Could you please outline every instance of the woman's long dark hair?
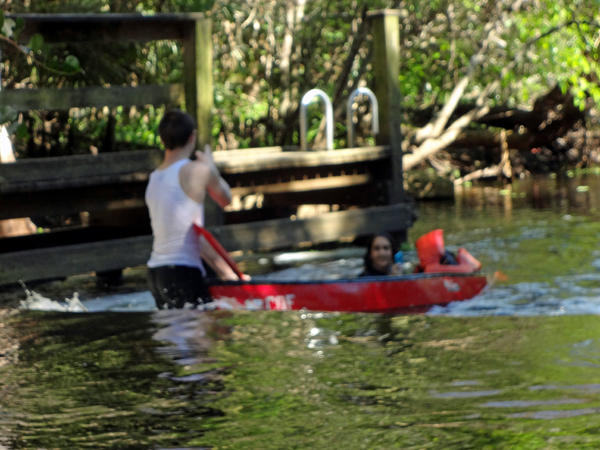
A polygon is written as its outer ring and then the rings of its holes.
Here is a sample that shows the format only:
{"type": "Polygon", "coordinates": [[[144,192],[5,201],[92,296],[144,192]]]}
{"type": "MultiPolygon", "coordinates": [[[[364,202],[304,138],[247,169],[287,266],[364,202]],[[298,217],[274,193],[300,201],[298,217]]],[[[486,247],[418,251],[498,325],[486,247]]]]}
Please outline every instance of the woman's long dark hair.
{"type": "Polygon", "coordinates": [[[364,262],[366,271],[370,273],[380,273],[380,271],[374,268],[372,263],[371,256],[371,249],[375,239],[378,237],[383,237],[389,241],[391,245],[392,253],[392,261],[397,251],[397,245],[394,238],[390,234],[386,232],[377,233],[370,237],[367,243],[366,252],[364,258],[364,262]]]}

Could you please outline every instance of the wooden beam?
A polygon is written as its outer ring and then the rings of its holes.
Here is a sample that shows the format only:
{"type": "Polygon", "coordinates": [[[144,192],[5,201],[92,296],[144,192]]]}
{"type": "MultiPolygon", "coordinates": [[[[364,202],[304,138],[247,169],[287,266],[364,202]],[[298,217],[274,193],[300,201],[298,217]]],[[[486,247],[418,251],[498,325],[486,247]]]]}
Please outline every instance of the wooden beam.
{"type": "Polygon", "coordinates": [[[300,150],[300,146],[274,146],[272,147],[267,147],[253,148],[230,150],[220,150],[213,153],[213,157],[216,159],[222,156],[233,157],[246,156],[250,156],[258,154],[277,153],[296,151],[300,150]]]}
{"type": "MultiPolygon", "coordinates": [[[[303,242],[322,242],[335,241],[341,238],[369,234],[382,231],[403,231],[410,227],[417,216],[411,204],[395,204],[395,205],[335,212],[304,220],[279,219],[260,222],[225,226],[209,229],[228,251],[241,250],[258,250],[288,248],[303,242]]],[[[152,236],[139,236],[135,237],[6,253],[0,254],[0,285],[14,284],[20,280],[30,281],[91,272],[113,270],[145,264],[150,255],[152,236]]]]}
{"type": "Polygon", "coordinates": [[[144,196],[146,187],[146,182],[95,186],[82,186],[76,189],[60,189],[0,194],[0,220],[23,217],[37,217],[57,215],[67,215],[85,212],[111,211],[116,210],[138,208],[146,208],[144,196]]]}
{"type": "MultiPolygon", "coordinates": [[[[107,210],[142,207],[149,173],[161,163],[163,153],[157,149],[135,151],[21,160],[11,164],[0,165],[0,220],[10,218],[107,210]]],[[[244,195],[260,191],[280,200],[288,195],[290,199],[305,199],[311,192],[325,203],[338,203],[341,197],[339,186],[349,187],[372,182],[385,183],[385,178],[378,175],[378,167],[387,164],[387,148],[372,148],[316,152],[281,152],[276,150],[262,155],[247,155],[245,150],[233,152],[222,152],[217,161],[217,165],[237,194],[244,195]]],[[[379,193],[372,203],[384,203],[379,193]]],[[[354,193],[346,204],[355,204],[354,193]]]]}
{"type": "Polygon", "coordinates": [[[42,110],[59,111],[74,108],[97,107],[95,108],[123,106],[164,105],[174,106],[183,104],[184,96],[184,88],[183,83],[178,84],[156,85],[122,86],[101,87],[93,86],[74,88],[51,89],[47,88],[31,89],[13,89],[0,91],[0,104],[7,105],[18,111],[42,110]]]}
{"type": "MultiPolygon", "coordinates": [[[[182,39],[184,50],[184,70],[183,74],[185,86],[185,101],[186,111],[195,118],[197,126],[197,139],[196,144],[198,149],[203,150],[206,145],[212,145],[212,112],[213,106],[212,45],[212,22],[208,19],[196,21],[191,28],[187,28],[187,33],[182,39]]],[[[210,225],[223,224],[223,214],[221,208],[208,196],[205,205],[205,224],[210,225]]]]}
{"type": "MultiPolygon", "coordinates": [[[[94,184],[94,177],[86,177],[68,181],[68,188],[61,188],[61,181],[43,182],[34,183],[31,187],[54,187],[53,189],[33,190],[0,193],[0,220],[22,217],[37,217],[61,214],[66,215],[82,212],[98,212],[146,207],[145,202],[146,177],[137,181],[108,184],[94,184]],[[80,186],[73,188],[74,181],[80,182],[80,186]],[[92,183],[85,186],[85,182],[92,183]]],[[[373,185],[385,184],[371,182],[371,175],[367,174],[317,178],[274,184],[232,188],[233,195],[245,196],[259,193],[265,196],[264,203],[272,205],[327,204],[362,205],[378,203],[383,204],[386,198],[386,194],[379,189],[374,190],[373,185]]]]}
{"type": "Polygon", "coordinates": [[[6,164],[0,164],[0,193],[33,191],[104,184],[114,182],[133,182],[147,180],[148,173],[158,166],[162,160],[162,152],[158,150],[141,150],[111,153],[101,153],[97,155],[82,155],[20,160],[14,163],[6,164]]]}
{"type": "Polygon", "coordinates": [[[332,242],[344,237],[364,235],[382,231],[392,232],[405,230],[411,227],[417,216],[412,203],[401,203],[392,205],[328,213],[304,220],[281,219],[242,224],[231,225],[209,229],[228,251],[241,250],[269,250],[294,246],[302,242],[332,242]]]}
{"type": "Polygon", "coordinates": [[[189,13],[185,14],[156,14],[152,15],[132,14],[7,14],[6,17],[14,20],[20,18],[25,21],[25,27],[17,39],[20,44],[26,45],[34,34],[39,33],[44,37],[44,41],[48,43],[89,42],[113,42],[136,41],[142,42],[167,39],[182,39],[193,24],[198,20],[202,19],[206,16],[201,13],[189,13]]]}
{"type": "Polygon", "coordinates": [[[370,174],[357,174],[359,175],[336,176],[285,182],[275,184],[271,184],[243,187],[232,187],[232,194],[243,196],[261,193],[265,194],[286,193],[303,192],[319,190],[325,190],[331,188],[345,188],[358,185],[364,185],[372,181],[370,174]]]}
{"type": "MultiPolygon", "coordinates": [[[[308,191],[303,191],[272,193],[263,194],[262,208],[254,208],[250,210],[232,211],[227,211],[225,217],[225,224],[242,223],[256,221],[257,219],[244,220],[243,216],[253,217],[263,217],[259,220],[267,220],[284,217],[271,212],[276,209],[288,208],[293,209],[301,205],[309,205],[322,204],[367,207],[376,204],[383,205],[387,199],[386,183],[371,183],[342,187],[332,187],[308,191]],[[261,216],[260,209],[265,209],[261,216]]],[[[293,211],[285,215],[290,216],[293,211]]]]}
{"type": "MultiPolygon", "coordinates": [[[[158,166],[162,160],[162,152],[157,149],[120,152],[30,159],[19,160],[15,163],[0,165],[0,193],[26,192],[115,183],[132,183],[146,180],[148,174],[158,166]]],[[[215,162],[220,171],[227,177],[267,171],[318,168],[382,161],[390,157],[390,147],[374,147],[368,148],[313,152],[279,152],[276,147],[271,151],[263,154],[259,148],[246,151],[219,152],[215,153],[215,162]]]]}
{"type": "Polygon", "coordinates": [[[403,137],[401,131],[401,96],[399,86],[400,49],[399,10],[370,11],[367,15],[371,19],[374,50],[373,79],[376,95],[379,105],[379,115],[380,131],[376,138],[377,145],[391,145],[391,172],[392,178],[389,191],[389,203],[404,202],[402,158],[403,154],[402,147],[403,137]]]}
{"type": "Polygon", "coordinates": [[[107,271],[145,264],[149,258],[152,240],[152,236],[142,236],[129,238],[47,248],[0,254],[0,285],[13,284],[20,280],[25,281],[49,279],[64,276],[87,273],[94,271],[107,271]]]}
{"type": "MultiPolygon", "coordinates": [[[[127,209],[146,208],[145,198],[146,181],[121,184],[82,186],[76,189],[61,189],[8,193],[1,194],[0,220],[22,217],[34,217],[76,214],[80,212],[106,212],[127,209]]],[[[263,186],[232,188],[233,195],[244,196],[259,193],[264,195],[263,203],[272,206],[296,206],[302,204],[327,204],[360,205],[384,204],[387,197],[385,191],[382,187],[385,183],[369,183],[370,176],[365,174],[345,177],[329,177],[263,186]]],[[[239,216],[244,215],[236,211],[225,211],[224,223],[230,223],[228,217],[232,214],[239,216]]]]}
{"type": "Polygon", "coordinates": [[[380,182],[384,182],[388,179],[379,175],[381,168],[389,167],[389,159],[381,159],[381,160],[357,162],[344,164],[331,165],[325,164],[317,166],[299,167],[290,166],[290,167],[271,170],[256,171],[252,172],[224,173],[223,175],[226,181],[233,187],[251,187],[259,185],[277,184],[319,178],[325,178],[355,175],[373,174],[374,179],[380,182]]]}
{"type": "MultiPolygon", "coordinates": [[[[132,208],[143,207],[145,189],[149,174],[162,160],[162,152],[158,150],[144,150],[123,152],[21,160],[11,164],[0,165],[0,220],[11,218],[132,208]]],[[[379,175],[379,167],[387,167],[386,150],[366,148],[359,150],[327,152],[285,152],[286,158],[281,158],[282,152],[274,151],[261,156],[244,156],[245,149],[235,152],[224,152],[216,163],[238,196],[261,192],[280,202],[286,199],[296,202],[309,200],[311,195],[320,200],[313,199],[307,203],[338,203],[345,198],[339,187],[360,186],[364,183],[385,183],[385,178],[379,175]],[[246,173],[244,169],[255,169],[246,173]]],[[[357,202],[355,192],[342,204],[365,204],[363,200],[357,202]]],[[[385,203],[379,191],[371,203],[385,203]]]]}
{"type": "Polygon", "coordinates": [[[391,154],[391,146],[380,146],[329,151],[291,152],[277,152],[262,154],[258,148],[255,154],[228,156],[226,152],[219,152],[215,154],[215,161],[220,171],[225,174],[245,173],[254,171],[277,170],[286,168],[315,167],[327,165],[339,165],[360,162],[374,161],[389,158],[391,154]]]}
{"type": "Polygon", "coordinates": [[[194,22],[194,27],[189,29],[188,34],[183,38],[184,52],[184,67],[185,101],[186,109],[195,119],[197,123],[197,147],[201,150],[207,145],[212,144],[213,77],[212,70],[213,66],[212,57],[212,21],[207,19],[194,22]]]}
{"type": "MultiPolygon", "coordinates": [[[[52,248],[96,242],[129,238],[133,237],[146,236],[151,234],[151,230],[149,226],[138,226],[137,222],[131,221],[129,226],[123,227],[117,227],[106,225],[96,225],[87,227],[77,226],[55,230],[51,232],[20,236],[0,239],[0,254],[19,252],[30,250],[35,250],[45,248],[52,248]]],[[[145,213],[145,211],[136,211],[138,212],[145,213]]]]}

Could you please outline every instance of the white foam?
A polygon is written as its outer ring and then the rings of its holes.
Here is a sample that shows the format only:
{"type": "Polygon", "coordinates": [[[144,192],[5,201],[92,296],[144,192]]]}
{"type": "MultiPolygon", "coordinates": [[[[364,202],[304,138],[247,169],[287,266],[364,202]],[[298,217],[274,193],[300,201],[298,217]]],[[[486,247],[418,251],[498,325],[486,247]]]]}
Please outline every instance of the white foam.
{"type": "Polygon", "coordinates": [[[156,310],[156,307],[154,299],[149,291],[115,295],[88,300],[80,301],[77,291],[74,293],[72,298],[66,298],[64,302],[59,302],[45,297],[34,291],[26,290],[27,298],[21,302],[20,309],[44,311],[77,312],[103,312],[107,311],[124,312],[148,312],[156,310]]]}
{"type": "MultiPolygon", "coordinates": [[[[527,282],[494,286],[470,300],[451,303],[445,307],[433,306],[428,313],[429,315],[470,316],[509,315],[519,316],[600,314],[600,273],[590,267],[589,272],[558,277],[549,282],[527,282]]],[[[22,303],[22,308],[29,309],[56,311],[82,311],[99,312],[103,311],[136,312],[150,312],[156,310],[154,299],[149,291],[115,295],[79,302],[76,296],[59,303],[33,292],[26,291],[29,297],[22,303]]],[[[300,267],[287,269],[264,276],[254,277],[254,280],[314,280],[352,278],[362,269],[362,260],[358,258],[346,258],[340,260],[317,264],[305,264],[300,267]]],[[[206,309],[239,309],[240,305],[232,299],[223,299],[223,301],[207,305],[206,309]]]]}
{"type": "Polygon", "coordinates": [[[26,291],[27,296],[25,300],[21,301],[21,309],[49,311],[74,312],[87,312],[88,310],[79,299],[77,291],[74,293],[72,298],[66,298],[64,303],[60,303],[56,301],[47,298],[34,291],[26,291]]]}

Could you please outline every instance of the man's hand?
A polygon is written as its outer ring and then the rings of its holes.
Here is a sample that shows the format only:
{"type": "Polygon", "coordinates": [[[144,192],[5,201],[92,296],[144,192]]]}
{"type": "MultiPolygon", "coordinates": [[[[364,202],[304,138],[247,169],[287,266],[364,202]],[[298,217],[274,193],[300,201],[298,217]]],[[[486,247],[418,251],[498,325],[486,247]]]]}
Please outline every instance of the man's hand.
{"type": "Polygon", "coordinates": [[[210,166],[214,166],[214,162],[210,145],[206,144],[203,152],[199,150],[195,150],[196,159],[210,166]]]}

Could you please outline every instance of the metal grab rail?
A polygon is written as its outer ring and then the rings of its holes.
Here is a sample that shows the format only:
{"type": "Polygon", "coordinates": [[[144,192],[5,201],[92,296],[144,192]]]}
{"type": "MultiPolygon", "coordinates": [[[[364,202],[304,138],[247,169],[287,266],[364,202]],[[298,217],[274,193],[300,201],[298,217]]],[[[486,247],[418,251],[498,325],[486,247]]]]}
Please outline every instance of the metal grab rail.
{"type": "Polygon", "coordinates": [[[303,151],[307,150],[307,106],[312,102],[315,97],[320,97],[323,101],[325,105],[326,133],[326,146],[327,150],[333,150],[333,110],[331,102],[326,93],[319,89],[312,89],[303,96],[300,106],[300,128],[301,150],[303,151]]]}
{"type": "Polygon", "coordinates": [[[369,89],[365,87],[359,87],[351,93],[347,101],[347,124],[348,140],[347,144],[348,148],[352,148],[354,145],[354,126],[352,114],[353,110],[352,108],[355,98],[359,95],[366,95],[370,100],[372,104],[372,113],[373,117],[372,122],[372,133],[375,135],[379,133],[378,104],[375,94],[369,89]]]}

